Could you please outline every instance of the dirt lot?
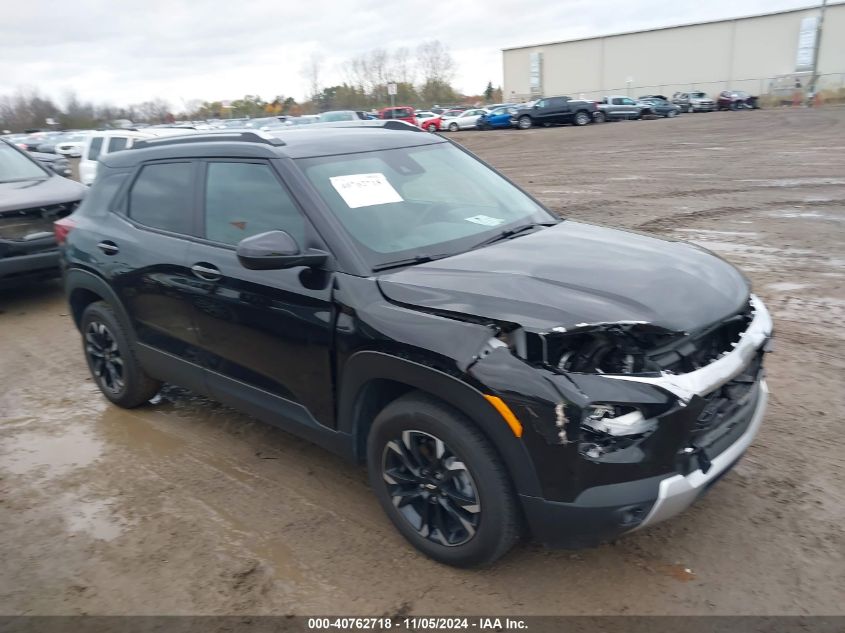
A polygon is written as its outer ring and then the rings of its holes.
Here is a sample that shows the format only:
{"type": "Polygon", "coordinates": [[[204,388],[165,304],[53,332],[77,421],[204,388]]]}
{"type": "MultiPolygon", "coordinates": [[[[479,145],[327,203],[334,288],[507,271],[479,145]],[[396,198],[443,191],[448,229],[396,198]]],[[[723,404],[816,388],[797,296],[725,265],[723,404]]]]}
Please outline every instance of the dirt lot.
{"type": "Polygon", "coordinates": [[[694,114],[671,120],[624,122],[587,127],[462,133],[452,135],[565,216],[699,242],[742,267],[772,311],[777,329],[776,353],[768,357],[772,403],[762,431],[743,461],[696,506],[674,520],[596,549],[568,553],[523,544],[493,568],[463,572],[440,566],[411,551],[383,516],[367,486],[364,472],[309,444],[190,393],[168,389],[161,403],[128,413],[106,404],[88,377],[78,341],[57,283],[0,294],[0,504],[0,614],[110,613],[485,614],[842,614],[845,577],[845,474],[843,470],[845,394],[845,109],[694,114]]]}

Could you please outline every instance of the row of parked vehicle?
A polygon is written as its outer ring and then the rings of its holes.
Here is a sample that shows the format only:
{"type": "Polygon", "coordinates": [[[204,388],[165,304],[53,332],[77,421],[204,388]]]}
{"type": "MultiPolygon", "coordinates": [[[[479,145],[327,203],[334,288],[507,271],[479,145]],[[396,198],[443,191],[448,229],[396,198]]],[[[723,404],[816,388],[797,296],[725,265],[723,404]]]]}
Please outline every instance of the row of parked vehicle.
{"type": "Polygon", "coordinates": [[[672,118],[681,113],[706,112],[723,110],[755,109],[759,106],[757,98],[743,91],[723,91],[716,100],[701,91],[685,92],[676,92],[671,99],[663,95],[643,95],[636,99],[621,95],[609,95],[600,100],[573,99],[567,96],[547,97],[521,104],[511,103],[495,104],[479,108],[455,108],[436,112],[432,110],[414,112],[412,108],[404,108],[411,113],[389,118],[401,118],[431,132],[453,132],[469,129],[505,129],[513,127],[524,129],[539,125],[570,124],[579,125],[626,119],[640,119],[646,117],[661,117],[672,118]]]}

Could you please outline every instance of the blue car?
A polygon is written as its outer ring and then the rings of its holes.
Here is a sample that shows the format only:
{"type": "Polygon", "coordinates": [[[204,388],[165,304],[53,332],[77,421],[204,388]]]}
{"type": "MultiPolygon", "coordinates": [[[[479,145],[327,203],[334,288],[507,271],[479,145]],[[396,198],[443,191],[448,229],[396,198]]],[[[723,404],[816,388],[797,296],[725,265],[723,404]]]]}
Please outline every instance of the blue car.
{"type": "Polygon", "coordinates": [[[476,128],[483,130],[509,128],[512,126],[512,116],[516,111],[516,107],[509,105],[498,107],[485,114],[481,115],[476,122],[476,128]]]}

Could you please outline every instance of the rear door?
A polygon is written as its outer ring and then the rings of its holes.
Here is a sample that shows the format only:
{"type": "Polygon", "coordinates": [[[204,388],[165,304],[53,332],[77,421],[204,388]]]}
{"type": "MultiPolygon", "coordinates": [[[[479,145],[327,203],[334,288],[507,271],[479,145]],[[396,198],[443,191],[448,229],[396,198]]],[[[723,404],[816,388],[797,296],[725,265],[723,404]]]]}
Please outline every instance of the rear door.
{"type": "Polygon", "coordinates": [[[241,265],[236,255],[236,244],[246,237],[272,230],[284,230],[291,234],[303,250],[318,237],[271,162],[262,160],[219,159],[203,162],[201,239],[190,245],[190,264],[201,278],[200,293],[194,299],[194,319],[198,327],[210,391],[214,397],[236,405],[272,422],[277,415],[309,426],[315,421],[333,427],[333,382],[330,357],[334,317],[331,289],[332,274],[301,267],[283,270],[249,270],[241,265]]]}
{"type": "MultiPolygon", "coordinates": [[[[188,160],[155,162],[142,165],[135,175],[122,204],[122,216],[114,217],[115,229],[108,232],[108,237],[99,241],[97,247],[105,256],[114,288],[127,309],[139,342],[150,349],[193,362],[197,361],[197,335],[191,319],[191,303],[199,292],[197,279],[188,266],[188,242],[196,232],[195,195],[197,164],[188,160]]],[[[185,380],[169,378],[182,385],[195,386],[185,380]]]]}

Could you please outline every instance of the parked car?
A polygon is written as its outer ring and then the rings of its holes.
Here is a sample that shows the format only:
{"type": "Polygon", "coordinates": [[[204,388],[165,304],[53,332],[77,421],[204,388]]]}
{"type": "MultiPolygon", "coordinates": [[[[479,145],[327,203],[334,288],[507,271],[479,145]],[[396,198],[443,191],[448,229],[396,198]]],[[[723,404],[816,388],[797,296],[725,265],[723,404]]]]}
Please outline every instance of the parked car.
{"type": "Polygon", "coordinates": [[[512,105],[505,105],[493,109],[481,115],[476,122],[476,127],[482,130],[510,128],[513,124],[513,116],[517,113],[517,108],[512,105]]]}
{"type": "Polygon", "coordinates": [[[598,102],[597,106],[603,117],[603,120],[609,121],[631,119],[640,119],[645,115],[651,114],[650,106],[646,104],[638,102],[628,97],[620,95],[608,95],[598,102]]]}
{"type": "Polygon", "coordinates": [[[94,382],[109,401],[127,409],[147,403],[167,381],[208,395],[367,465],[371,487],[390,520],[411,544],[440,562],[463,566],[488,563],[503,555],[523,532],[548,545],[591,545],[671,517],[690,505],[738,461],[760,427],[768,393],[761,362],[773,326],[765,307],[750,291],[747,279],[730,264],[696,245],[561,219],[457,144],[415,128],[387,129],[392,122],[363,121],[278,133],[279,140],[244,131],[239,140],[210,135],[141,141],[134,150],[107,155],[85,205],[58,223],[70,313],[85,343],[83,350],[94,382]]]}
{"type": "Polygon", "coordinates": [[[55,153],[29,152],[31,156],[44,166],[59,175],[64,177],[69,178],[73,175],[70,163],[67,158],[55,153]]]}
{"type": "Polygon", "coordinates": [[[30,154],[5,141],[0,140],[0,287],[7,287],[57,276],[59,272],[58,261],[59,255],[53,229],[53,221],[69,215],[81,201],[87,189],[78,183],[58,175],[38,161],[30,154]]]}
{"type": "Polygon", "coordinates": [[[416,125],[415,112],[414,108],[407,106],[386,107],[378,111],[378,118],[385,120],[389,119],[405,121],[413,125],[416,125]]]}
{"type": "Polygon", "coordinates": [[[570,124],[578,126],[586,125],[594,121],[598,122],[602,120],[596,104],[590,101],[572,99],[567,96],[554,96],[540,99],[529,104],[524,104],[518,107],[516,112],[512,115],[515,125],[521,129],[527,129],[535,125],[570,124]]]}
{"type": "Polygon", "coordinates": [[[677,92],[673,94],[672,102],[679,107],[683,111],[688,113],[699,112],[708,112],[716,110],[716,102],[705,93],[700,91],[694,91],[692,92],[677,92]]]}
{"type": "Polygon", "coordinates": [[[417,126],[427,131],[432,132],[439,131],[442,119],[439,114],[429,111],[415,111],[415,121],[417,126]]]}
{"type": "Polygon", "coordinates": [[[752,109],[759,109],[758,97],[749,95],[749,93],[742,91],[728,91],[720,92],[717,102],[717,110],[729,110],[752,109]]]}
{"type": "Polygon", "coordinates": [[[358,120],[366,120],[370,118],[367,114],[362,111],[341,110],[339,111],[328,111],[319,115],[319,122],[353,121],[358,120]]]}
{"type": "Polygon", "coordinates": [[[487,112],[484,108],[470,109],[458,112],[452,115],[446,113],[442,116],[441,129],[453,132],[460,130],[472,129],[476,127],[476,123],[480,116],[487,112]]]}
{"type": "Polygon", "coordinates": [[[69,132],[64,134],[55,140],[54,149],[55,153],[68,157],[80,158],[87,138],[92,132],[80,131],[78,132],[69,132]]]}
{"type": "Polygon", "coordinates": [[[96,176],[98,159],[104,156],[119,151],[131,148],[137,140],[161,136],[180,135],[193,132],[191,129],[170,127],[151,127],[139,131],[125,130],[99,130],[93,133],[86,139],[79,165],[79,173],[80,181],[86,185],[91,185],[96,176]]]}
{"type": "Polygon", "coordinates": [[[673,118],[681,113],[681,109],[676,105],[663,98],[652,96],[653,97],[640,98],[638,101],[639,103],[647,106],[651,114],[668,118],[673,118]]]}
{"type": "Polygon", "coordinates": [[[285,122],[285,126],[291,126],[306,125],[315,123],[319,122],[319,115],[303,115],[296,117],[288,117],[285,122]]]}

